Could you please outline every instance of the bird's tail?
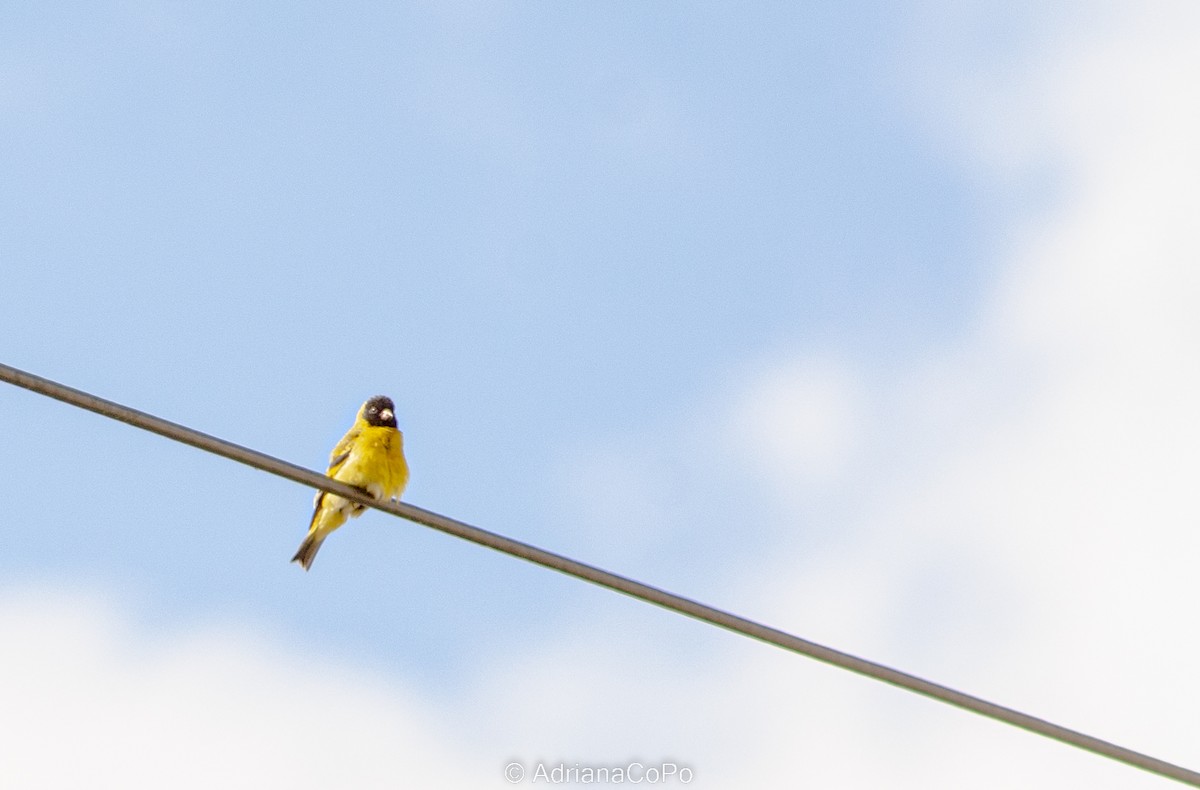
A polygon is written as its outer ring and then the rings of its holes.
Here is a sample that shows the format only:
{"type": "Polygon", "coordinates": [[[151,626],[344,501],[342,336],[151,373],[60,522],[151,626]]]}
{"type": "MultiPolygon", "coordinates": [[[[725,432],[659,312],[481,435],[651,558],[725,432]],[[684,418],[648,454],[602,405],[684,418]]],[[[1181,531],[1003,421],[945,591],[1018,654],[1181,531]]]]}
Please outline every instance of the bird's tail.
{"type": "Polygon", "coordinates": [[[326,535],[320,534],[315,530],[309,532],[301,544],[291,562],[299,562],[305,571],[309,569],[326,535]]]}

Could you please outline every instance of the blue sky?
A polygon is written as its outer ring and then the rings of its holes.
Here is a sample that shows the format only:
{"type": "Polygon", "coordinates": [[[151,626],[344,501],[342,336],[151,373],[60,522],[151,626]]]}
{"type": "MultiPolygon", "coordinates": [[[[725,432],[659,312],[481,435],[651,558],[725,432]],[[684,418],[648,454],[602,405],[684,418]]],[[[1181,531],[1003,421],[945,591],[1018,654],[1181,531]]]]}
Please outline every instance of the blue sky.
{"type": "MultiPolygon", "coordinates": [[[[6,235],[14,342],[10,362],[311,466],[318,466],[365,396],[387,392],[399,401],[414,466],[412,501],[554,546],[572,529],[545,507],[555,462],[590,438],[650,427],[737,367],[780,344],[829,345],[887,357],[961,318],[981,265],[965,265],[979,204],[932,143],[921,139],[894,86],[903,19],[871,7],[803,12],[779,7],[745,15],[684,7],[436,9],[208,6],[189,10],[151,4],[37,12],[9,29],[28,105],[6,123],[18,175],[5,190],[6,213],[27,218],[6,235]]],[[[308,578],[273,594],[257,568],[289,550],[308,500],[291,487],[47,404],[33,404],[49,420],[71,420],[71,435],[98,443],[84,466],[107,466],[114,477],[88,479],[89,492],[144,484],[139,505],[90,509],[102,523],[30,532],[25,556],[7,561],[72,574],[102,557],[126,584],[136,579],[149,607],[196,616],[212,606],[249,606],[308,639],[315,625],[285,603],[308,578]],[[121,536],[94,546],[93,533],[121,536]]],[[[442,601],[482,568],[510,594],[469,592],[444,625],[423,617],[419,662],[441,666],[464,620],[488,620],[529,606],[531,621],[559,613],[535,590],[558,580],[507,581],[521,569],[400,527],[378,567],[391,584],[357,590],[382,605],[442,601]],[[410,539],[434,553],[419,562],[410,539]]],[[[399,628],[381,642],[369,617],[357,637],[389,663],[411,650],[399,628]]],[[[359,561],[328,591],[368,583],[359,561]]],[[[340,635],[358,616],[324,608],[340,635]]],[[[708,496],[723,503],[746,494],[718,486],[708,496]]]]}
{"type": "MultiPolygon", "coordinates": [[[[316,469],[368,395],[395,398],[412,468],[411,502],[859,652],[1052,714],[1032,653],[1073,656],[1095,633],[1051,650],[1040,595],[1071,613],[1073,599],[1045,574],[1059,542],[988,520],[1025,502],[1089,501],[1097,488],[1160,493],[1146,469],[1195,467],[1150,424],[1091,448],[1093,428],[1048,440],[1090,414],[1107,427],[1192,389],[1188,363],[1200,337],[1171,299],[1192,293],[1184,219],[1142,217],[1119,202],[1175,189],[1174,168],[1135,158],[1145,140],[1181,153],[1158,129],[1191,129],[1194,93],[1173,78],[1189,65],[1181,41],[1196,19],[1181,5],[1175,31],[1113,3],[1080,28],[1066,3],[1042,11],[985,2],[951,9],[938,4],[269,4],[125,2],[14,7],[0,25],[0,215],[0,344],[5,362],[316,469]],[[1115,486],[1083,474],[1065,446],[1120,467],[1144,443],[1144,463],[1115,486]],[[1147,374],[1131,347],[1160,349],[1165,363],[1147,374]],[[1013,496],[1049,479],[1079,490],[1013,496]],[[997,682],[996,655],[1025,668],[997,682]],[[1127,335],[1128,325],[1162,328],[1162,336],[1127,335]],[[1148,98],[1122,75],[1145,73],[1148,98]]],[[[848,722],[806,756],[810,782],[888,731],[927,732],[929,742],[883,763],[915,786],[955,786],[971,774],[927,766],[950,737],[996,759],[1017,743],[1012,778],[1061,774],[1124,787],[1124,770],[1050,755],[952,712],[939,714],[756,645],[373,512],[331,538],[309,575],[287,563],[307,526],[312,494],[288,483],[12,388],[2,392],[9,533],[0,557],[0,593],[16,640],[27,606],[54,622],[108,611],[122,649],[155,667],[163,654],[204,663],[209,636],[229,650],[241,680],[272,664],[312,685],[335,677],[391,702],[367,712],[335,694],[303,715],[411,721],[443,751],[479,758],[461,777],[430,773],[432,787],[500,785],[500,755],[595,760],[671,748],[709,775],[775,787],[787,748],[769,744],[751,760],[713,721],[767,722],[772,694],[757,695],[731,679],[781,675],[804,707],[848,722]],[[635,728],[580,689],[644,690],[694,702],[716,677],[745,692],[733,707],[679,711],[635,728]],[[559,687],[573,702],[549,717],[524,704],[559,687]]],[[[1057,712],[1085,730],[1093,687],[1083,681],[1057,712]]],[[[1165,530],[1189,523],[1186,474],[1163,506],[1165,530]]],[[[174,703],[202,722],[211,710],[197,680],[174,703]]],[[[1140,606],[1161,612],[1191,585],[1184,575],[1140,606]]],[[[231,749],[240,765],[266,769],[273,752],[231,749]]],[[[247,715],[286,719],[268,693],[247,715]]],[[[1148,752],[1162,742],[1151,727],[1129,733],[1148,752]]],[[[1008,513],[1034,529],[1045,507],[1008,513]]],[[[869,772],[824,786],[872,786],[869,772]]],[[[363,787],[381,780],[362,757],[363,787]]],[[[1182,404],[1172,424],[1192,429],[1182,404]]]]}

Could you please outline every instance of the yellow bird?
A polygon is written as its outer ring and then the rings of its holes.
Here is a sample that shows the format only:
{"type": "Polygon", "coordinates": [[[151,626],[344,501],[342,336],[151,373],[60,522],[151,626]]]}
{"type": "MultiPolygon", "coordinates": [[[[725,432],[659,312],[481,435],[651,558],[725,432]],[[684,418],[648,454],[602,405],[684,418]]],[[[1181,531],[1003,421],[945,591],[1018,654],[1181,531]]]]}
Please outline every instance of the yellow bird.
{"type": "MultiPolygon", "coordinates": [[[[327,474],[331,478],[362,489],[376,500],[387,501],[400,497],[408,481],[409,471],[403,452],[403,435],[398,429],[392,400],[384,396],[377,396],[366,401],[361,408],[353,425],[332,451],[327,474]]],[[[319,491],[315,497],[314,510],[307,535],[292,560],[308,571],[325,537],[345,523],[348,517],[358,517],[367,507],[338,496],[319,491]]]]}

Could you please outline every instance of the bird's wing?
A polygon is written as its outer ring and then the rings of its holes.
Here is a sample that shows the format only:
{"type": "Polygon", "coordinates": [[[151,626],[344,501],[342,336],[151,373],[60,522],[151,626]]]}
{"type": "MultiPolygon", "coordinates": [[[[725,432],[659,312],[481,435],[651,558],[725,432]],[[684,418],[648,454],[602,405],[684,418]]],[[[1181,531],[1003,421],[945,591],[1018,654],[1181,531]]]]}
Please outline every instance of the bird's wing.
{"type": "Polygon", "coordinates": [[[337,444],[331,453],[329,465],[326,474],[331,477],[335,476],[350,454],[355,442],[361,434],[361,427],[357,422],[343,437],[337,444]]]}
{"type": "MultiPolygon", "coordinates": [[[[331,453],[326,475],[335,478],[337,473],[348,458],[353,448],[355,442],[361,434],[362,425],[357,421],[337,444],[331,453]]],[[[313,524],[315,523],[316,517],[321,508],[325,495],[324,491],[317,491],[314,500],[313,524]]]]}

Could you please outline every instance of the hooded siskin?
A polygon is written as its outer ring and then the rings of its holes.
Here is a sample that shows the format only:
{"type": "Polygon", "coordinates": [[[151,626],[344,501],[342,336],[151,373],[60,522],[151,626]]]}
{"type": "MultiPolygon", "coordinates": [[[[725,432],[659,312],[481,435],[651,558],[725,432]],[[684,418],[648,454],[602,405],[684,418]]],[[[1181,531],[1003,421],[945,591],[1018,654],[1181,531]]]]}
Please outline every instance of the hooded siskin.
{"type": "MultiPolygon", "coordinates": [[[[378,501],[399,499],[408,481],[409,471],[403,452],[403,437],[397,426],[392,399],[378,395],[366,401],[361,408],[353,425],[332,451],[327,474],[331,478],[362,489],[378,501]]],[[[346,522],[347,518],[359,516],[366,507],[336,495],[318,491],[308,533],[292,560],[300,563],[305,570],[309,569],[321,544],[328,535],[346,522]]]]}

